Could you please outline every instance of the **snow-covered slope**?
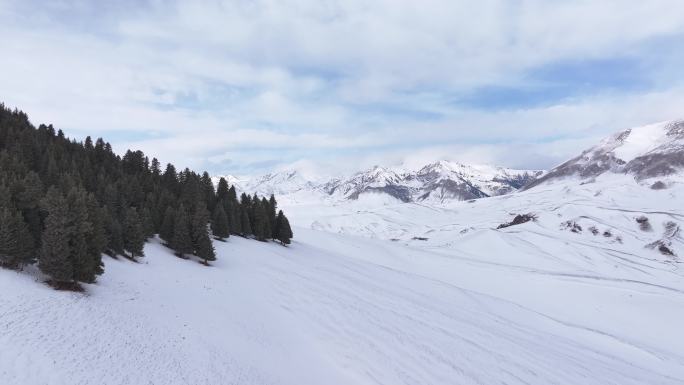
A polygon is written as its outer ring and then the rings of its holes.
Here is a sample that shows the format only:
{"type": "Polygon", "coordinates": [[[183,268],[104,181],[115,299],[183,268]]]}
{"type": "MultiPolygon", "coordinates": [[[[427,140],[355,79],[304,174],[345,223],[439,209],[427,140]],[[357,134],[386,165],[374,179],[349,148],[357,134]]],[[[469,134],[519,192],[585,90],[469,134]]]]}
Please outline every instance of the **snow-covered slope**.
{"type": "Polygon", "coordinates": [[[237,188],[250,194],[255,192],[261,195],[275,194],[280,195],[296,194],[309,196],[315,200],[339,201],[357,200],[363,195],[383,195],[402,202],[423,202],[442,203],[454,200],[465,200],[506,194],[515,191],[543,173],[536,170],[518,170],[482,165],[469,165],[446,161],[440,161],[413,170],[375,166],[368,170],[361,171],[347,177],[310,177],[293,170],[276,172],[247,180],[236,181],[237,188]]]}
{"type": "MultiPolygon", "coordinates": [[[[218,258],[212,267],[177,258],[158,243],[148,244],[141,264],[106,258],[106,273],[83,294],[56,292],[27,275],[0,269],[0,384],[421,384],[681,384],[684,380],[684,342],[681,323],[684,318],[684,278],[678,258],[644,246],[663,239],[680,256],[684,251],[678,229],[684,217],[681,185],[660,191],[645,189],[653,196],[641,197],[641,187],[626,177],[575,187],[545,186],[522,193],[457,204],[450,208],[401,213],[404,218],[424,226],[426,241],[412,240],[413,232],[394,242],[295,228],[296,240],[289,248],[231,237],[227,243],[215,242],[218,258]],[[495,225],[511,219],[513,214],[532,211],[538,220],[498,230],[495,225]],[[624,191],[618,198],[609,192],[618,182],[624,191]],[[636,221],[646,216],[650,229],[636,221]]],[[[405,203],[394,208],[424,207],[405,203]]]]}
{"type": "Polygon", "coordinates": [[[650,125],[628,129],[610,136],[596,146],[586,150],[579,155],[555,168],[542,177],[529,184],[525,188],[530,188],[547,182],[570,177],[578,177],[584,179],[589,179],[608,172],[629,174],[638,180],[643,180],[672,175],[684,170],[684,121],[669,121],[650,125]]]}
{"type": "MultiPolygon", "coordinates": [[[[584,153],[588,160],[574,165],[611,166],[582,180],[558,176],[527,190],[483,199],[403,202],[386,193],[363,192],[355,199],[343,199],[316,189],[299,189],[278,199],[295,226],[295,242],[289,247],[231,237],[226,243],[215,242],[218,260],[210,267],[177,258],[157,242],[149,243],[141,263],[105,258],[106,273],[83,294],[57,292],[42,284],[34,267],[23,273],[0,270],[0,384],[430,384],[684,384],[684,272],[681,268],[684,251],[684,177],[674,171],[643,178],[626,166],[641,158],[645,171],[678,151],[677,125],[665,124],[655,140],[652,129],[630,131],[584,153]],[[654,179],[663,185],[652,189],[654,179]]],[[[466,170],[440,164],[418,175],[434,180],[466,170]]],[[[370,179],[395,183],[391,170],[378,170],[370,179]]],[[[279,186],[300,185],[294,176],[279,180],[279,186]]],[[[424,181],[403,181],[421,187],[424,181]]],[[[666,162],[675,171],[678,164],[666,162]]]]}

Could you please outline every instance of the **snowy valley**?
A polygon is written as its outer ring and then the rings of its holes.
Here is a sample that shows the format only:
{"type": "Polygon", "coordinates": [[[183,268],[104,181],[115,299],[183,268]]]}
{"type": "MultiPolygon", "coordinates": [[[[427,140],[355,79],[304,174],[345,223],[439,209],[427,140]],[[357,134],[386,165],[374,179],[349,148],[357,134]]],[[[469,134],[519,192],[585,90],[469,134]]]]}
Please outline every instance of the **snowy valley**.
{"type": "Polygon", "coordinates": [[[680,261],[684,253],[684,178],[682,171],[681,123],[664,123],[621,132],[546,174],[441,162],[414,172],[400,172],[379,168],[337,181],[307,181],[295,174],[281,174],[239,185],[241,191],[278,194],[279,206],[288,212],[296,236],[290,246],[256,242],[233,236],[214,245],[218,259],[209,266],[176,257],[156,239],[146,245],[141,263],[105,257],[106,273],[82,293],[57,292],[39,282],[42,276],[30,266],[23,274],[0,269],[0,382],[4,384],[432,384],[684,384],[684,272],[680,261]],[[530,175],[541,178],[531,188],[521,189],[530,175]]]}

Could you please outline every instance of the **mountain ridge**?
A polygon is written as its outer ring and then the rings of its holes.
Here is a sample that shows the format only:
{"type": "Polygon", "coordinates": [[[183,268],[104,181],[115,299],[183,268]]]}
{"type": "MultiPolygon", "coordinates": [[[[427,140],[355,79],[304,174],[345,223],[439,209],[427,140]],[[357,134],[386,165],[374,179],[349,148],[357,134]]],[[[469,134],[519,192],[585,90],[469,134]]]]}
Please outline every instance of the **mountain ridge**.
{"type": "Polygon", "coordinates": [[[320,177],[316,178],[306,177],[296,170],[286,170],[267,174],[246,180],[241,180],[232,176],[226,176],[229,182],[233,180],[237,189],[249,193],[256,193],[264,195],[277,194],[281,195],[299,193],[304,191],[318,194],[336,200],[356,200],[364,194],[384,194],[402,202],[425,202],[442,203],[454,200],[467,200],[507,194],[516,190],[543,174],[543,170],[520,170],[495,166],[466,164],[452,161],[441,160],[413,169],[376,166],[343,177],[320,177]]]}
{"type": "Polygon", "coordinates": [[[663,122],[625,129],[613,134],[604,139],[598,144],[585,150],[579,155],[567,161],[552,169],[546,174],[524,186],[523,190],[529,189],[542,184],[563,178],[576,177],[585,180],[591,179],[606,173],[631,174],[637,182],[659,177],[668,177],[681,172],[684,168],[684,120],[671,120],[663,122]]]}

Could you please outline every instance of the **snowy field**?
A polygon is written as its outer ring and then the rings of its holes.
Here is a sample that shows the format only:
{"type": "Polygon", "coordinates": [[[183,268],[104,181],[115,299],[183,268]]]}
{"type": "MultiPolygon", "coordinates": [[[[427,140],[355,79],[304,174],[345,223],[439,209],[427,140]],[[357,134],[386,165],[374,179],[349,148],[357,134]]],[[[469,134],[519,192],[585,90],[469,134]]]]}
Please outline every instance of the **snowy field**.
{"type": "Polygon", "coordinates": [[[148,244],[142,263],[106,258],[106,273],[83,294],[57,292],[38,282],[32,274],[0,270],[0,384],[427,384],[684,384],[684,274],[678,259],[645,246],[660,240],[678,255],[684,255],[681,237],[667,222],[680,226],[684,217],[683,185],[676,183],[666,190],[652,190],[625,178],[611,178],[584,185],[559,183],[512,195],[438,207],[369,203],[368,207],[319,206],[316,220],[305,218],[312,206],[303,202],[286,207],[295,225],[295,242],[289,248],[232,237],[226,243],[216,242],[218,260],[210,267],[177,258],[157,242],[148,244]],[[495,226],[522,212],[536,213],[538,220],[496,231],[495,226]],[[361,228],[374,229],[367,237],[333,233],[361,228]],[[651,229],[644,229],[635,219],[646,215],[651,229]],[[582,230],[574,233],[566,222],[575,222],[582,230]]]}

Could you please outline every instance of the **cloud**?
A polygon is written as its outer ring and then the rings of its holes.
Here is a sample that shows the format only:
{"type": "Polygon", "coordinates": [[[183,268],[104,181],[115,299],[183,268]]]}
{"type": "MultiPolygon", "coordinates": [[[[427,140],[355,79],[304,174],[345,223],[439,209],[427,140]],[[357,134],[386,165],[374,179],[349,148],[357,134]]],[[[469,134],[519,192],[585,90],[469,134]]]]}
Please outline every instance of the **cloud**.
{"type": "Polygon", "coordinates": [[[0,87],[4,103],[26,110],[34,122],[51,122],[72,136],[105,136],[119,152],[133,146],[163,160],[220,173],[251,173],[291,164],[318,163],[350,169],[371,162],[399,162],[418,158],[462,156],[468,160],[537,168],[547,167],[580,150],[588,141],[630,126],[682,116],[684,81],[679,74],[684,30],[684,4],[675,0],[571,1],[422,1],[385,0],[367,1],[132,1],[97,3],[68,0],[39,5],[34,1],[0,2],[0,31],[3,35],[3,59],[0,63],[0,87]]]}

